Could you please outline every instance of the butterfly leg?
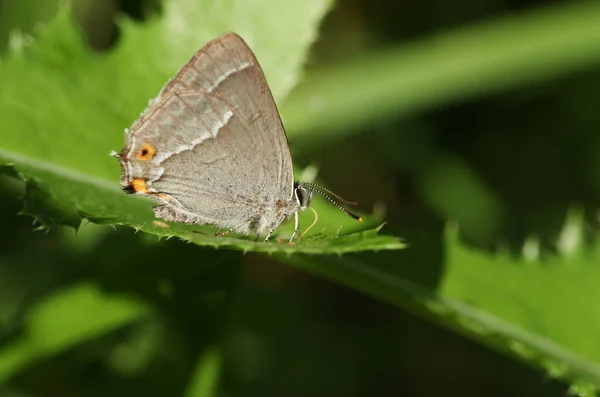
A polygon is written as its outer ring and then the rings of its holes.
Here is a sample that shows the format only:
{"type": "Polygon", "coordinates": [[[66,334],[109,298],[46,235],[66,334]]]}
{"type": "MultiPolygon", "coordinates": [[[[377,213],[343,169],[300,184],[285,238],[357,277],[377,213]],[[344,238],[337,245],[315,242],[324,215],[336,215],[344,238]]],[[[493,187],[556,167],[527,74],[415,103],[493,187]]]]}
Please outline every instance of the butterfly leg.
{"type": "Polygon", "coordinates": [[[285,217],[281,217],[274,225],[269,231],[264,241],[264,242],[268,242],[268,241],[273,233],[281,224],[285,219],[285,217]]]}
{"type": "Polygon", "coordinates": [[[296,211],[294,215],[295,219],[295,224],[294,231],[288,242],[291,243],[296,235],[299,229],[299,213],[297,212],[296,211]]]}
{"type": "Polygon", "coordinates": [[[221,228],[213,235],[216,237],[221,237],[226,235],[232,232],[233,230],[231,228],[223,232],[223,228],[221,228]]]}

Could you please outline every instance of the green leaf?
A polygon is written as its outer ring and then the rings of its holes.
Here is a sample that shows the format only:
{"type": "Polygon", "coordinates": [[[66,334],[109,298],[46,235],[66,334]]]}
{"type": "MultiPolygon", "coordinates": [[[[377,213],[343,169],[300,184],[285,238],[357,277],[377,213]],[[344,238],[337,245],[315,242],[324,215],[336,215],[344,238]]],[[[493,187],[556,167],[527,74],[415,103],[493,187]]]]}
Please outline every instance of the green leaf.
{"type": "MultiPolygon", "coordinates": [[[[395,306],[400,307],[478,341],[485,345],[545,370],[549,376],[567,380],[582,395],[594,395],[600,387],[600,349],[597,342],[600,331],[600,292],[596,285],[600,275],[600,238],[588,246],[583,244],[581,238],[573,237],[573,230],[582,228],[582,223],[577,224],[577,216],[571,216],[565,227],[566,234],[559,239],[560,255],[544,260],[537,258],[517,258],[501,253],[493,255],[476,251],[460,242],[456,227],[448,226],[446,236],[446,262],[443,279],[435,291],[416,283],[401,274],[408,265],[401,260],[403,252],[389,252],[384,256],[319,257],[318,261],[300,256],[285,258],[287,262],[303,270],[345,285],[395,306]],[[572,240],[568,244],[562,240],[572,240]]],[[[524,247],[527,252],[532,247],[524,247]]]]}
{"type": "Polygon", "coordinates": [[[185,394],[188,397],[209,397],[218,395],[218,387],[223,359],[221,350],[216,347],[211,347],[206,350],[199,359],[193,374],[191,378],[192,380],[185,394]]]}
{"type": "MultiPolygon", "coordinates": [[[[55,223],[77,226],[82,218],[105,224],[129,226],[165,237],[178,236],[197,244],[266,252],[284,252],[339,253],[367,249],[396,249],[403,245],[394,237],[377,237],[372,233],[364,233],[345,239],[329,231],[329,237],[316,240],[307,239],[292,246],[273,242],[266,244],[250,241],[246,238],[215,238],[211,236],[217,229],[173,224],[166,228],[160,227],[151,210],[151,203],[122,193],[118,187],[119,165],[108,153],[123,146],[123,130],[132,123],[161,87],[195,51],[211,39],[229,30],[242,34],[255,51],[263,66],[276,100],[281,101],[297,81],[307,52],[316,34],[318,23],[331,4],[328,0],[286,3],[270,0],[249,2],[231,0],[226,7],[221,1],[176,0],[165,3],[164,14],[141,26],[125,19],[121,21],[122,41],[114,51],[105,55],[94,54],[84,44],[67,11],[63,10],[42,32],[38,41],[31,45],[15,48],[0,68],[0,116],[3,138],[0,144],[0,163],[11,164],[28,185],[24,212],[34,216],[45,229],[55,223]],[[276,16],[265,23],[255,23],[265,10],[276,16]],[[273,33],[285,30],[286,35],[278,36],[273,33]],[[196,19],[202,15],[202,24],[196,19]]],[[[360,230],[348,219],[338,222],[327,208],[322,224],[334,225],[332,231],[345,224],[344,231],[360,230]]],[[[369,224],[374,226],[381,221],[374,219],[369,224]]]]}
{"type": "MultiPolygon", "coordinates": [[[[461,326],[472,335],[535,365],[546,369],[551,376],[568,380],[584,390],[598,390],[600,386],[600,348],[597,343],[600,332],[600,292],[595,282],[600,276],[600,239],[596,238],[590,246],[583,246],[582,239],[583,233],[579,234],[577,243],[568,249],[562,248],[562,255],[542,260],[531,254],[534,239],[524,245],[524,258],[516,258],[500,253],[493,256],[477,252],[457,242],[457,232],[450,232],[447,245],[449,260],[443,283],[440,288],[440,294],[458,303],[474,315],[472,319],[465,318],[461,326]]],[[[564,230],[582,229],[582,223],[578,223],[577,215],[570,215],[564,230]]],[[[558,241],[559,248],[565,246],[564,240],[572,238],[564,235],[558,241]]]]}
{"type": "Polygon", "coordinates": [[[282,108],[292,140],[296,139],[297,143],[333,140],[363,127],[464,100],[550,80],[600,64],[600,54],[597,50],[600,39],[600,2],[582,1],[562,4],[483,23],[381,50],[363,56],[354,61],[335,64],[314,72],[294,93],[282,108]]]}
{"type": "Polygon", "coordinates": [[[26,332],[15,342],[1,350],[0,358],[0,379],[5,380],[32,362],[37,362],[70,348],[82,342],[140,320],[149,314],[149,310],[144,305],[129,298],[105,296],[93,286],[86,284],[79,284],[67,289],[57,292],[32,310],[28,315],[27,328],[26,332]]]}

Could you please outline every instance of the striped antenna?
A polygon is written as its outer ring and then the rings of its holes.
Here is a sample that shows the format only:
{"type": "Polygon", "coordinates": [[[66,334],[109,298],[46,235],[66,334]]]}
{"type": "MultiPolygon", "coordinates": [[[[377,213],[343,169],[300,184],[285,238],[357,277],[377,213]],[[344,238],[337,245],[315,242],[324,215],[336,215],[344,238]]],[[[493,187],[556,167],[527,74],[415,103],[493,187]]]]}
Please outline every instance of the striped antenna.
{"type": "Polygon", "coordinates": [[[331,197],[332,196],[344,203],[351,205],[355,205],[358,203],[349,201],[334,193],[327,189],[316,184],[303,182],[297,186],[303,187],[311,191],[318,193],[329,201],[339,209],[347,215],[361,222],[364,220],[359,216],[346,209],[331,197]]]}

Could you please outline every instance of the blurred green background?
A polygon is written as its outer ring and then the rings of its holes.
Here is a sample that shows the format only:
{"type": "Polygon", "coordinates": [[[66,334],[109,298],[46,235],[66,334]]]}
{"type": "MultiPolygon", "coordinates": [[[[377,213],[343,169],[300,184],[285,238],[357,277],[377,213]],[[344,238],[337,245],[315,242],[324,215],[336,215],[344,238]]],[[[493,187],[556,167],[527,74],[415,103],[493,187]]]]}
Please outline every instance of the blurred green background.
{"type": "MultiPolygon", "coordinates": [[[[287,126],[296,166],[318,165],[320,179],[331,189],[359,202],[362,212],[385,212],[385,232],[401,237],[410,245],[407,250],[339,256],[270,256],[204,248],[172,239],[158,243],[155,236],[85,222],[76,234],[72,228],[54,226],[49,232],[33,232],[31,217],[17,215],[23,208],[24,184],[7,171],[0,179],[0,213],[3,228],[0,243],[0,396],[476,396],[547,396],[592,395],[600,384],[600,245],[599,232],[600,210],[600,8],[596,2],[523,0],[401,2],[386,0],[338,0],[322,20],[300,83],[279,106],[287,126]],[[374,282],[362,283],[358,269],[374,282]]],[[[111,52],[122,37],[118,21],[126,16],[141,24],[160,16],[164,6],[159,0],[72,0],[72,11],[88,46],[100,57],[111,52]]],[[[0,52],[4,61],[17,40],[34,40],[44,23],[55,18],[58,0],[0,0],[0,52]]],[[[264,8],[265,21],[277,17],[264,8]]],[[[287,32],[272,32],[273,41],[287,32]]]]}

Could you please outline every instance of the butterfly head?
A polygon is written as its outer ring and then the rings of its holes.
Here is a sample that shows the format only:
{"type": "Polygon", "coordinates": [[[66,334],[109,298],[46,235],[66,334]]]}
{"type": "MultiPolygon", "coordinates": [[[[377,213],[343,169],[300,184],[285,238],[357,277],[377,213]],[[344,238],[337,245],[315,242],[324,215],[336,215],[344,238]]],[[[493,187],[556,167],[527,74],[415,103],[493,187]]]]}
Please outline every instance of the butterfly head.
{"type": "Polygon", "coordinates": [[[309,207],[313,197],[313,191],[311,190],[305,185],[301,183],[299,184],[295,184],[294,194],[298,204],[301,210],[305,210],[308,206],[309,207]]]}
{"type": "Polygon", "coordinates": [[[347,204],[356,205],[357,203],[346,200],[340,196],[321,186],[313,183],[305,182],[295,184],[294,192],[302,211],[309,206],[313,196],[313,192],[319,193],[321,195],[347,215],[361,222],[362,222],[362,218],[346,209],[333,198],[336,199],[347,204]]]}

